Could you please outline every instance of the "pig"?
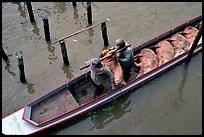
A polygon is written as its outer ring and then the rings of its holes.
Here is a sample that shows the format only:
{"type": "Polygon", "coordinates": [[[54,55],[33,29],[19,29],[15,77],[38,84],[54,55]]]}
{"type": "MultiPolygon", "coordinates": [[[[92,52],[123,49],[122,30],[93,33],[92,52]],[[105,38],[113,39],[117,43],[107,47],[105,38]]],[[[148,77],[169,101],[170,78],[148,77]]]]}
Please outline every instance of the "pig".
{"type": "MultiPolygon", "coordinates": [[[[109,68],[113,74],[114,76],[114,81],[117,87],[118,86],[126,85],[126,83],[123,79],[123,71],[121,66],[116,56],[114,54],[113,56],[106,58],[103,60],[102,59],[102,63],[109,67],[109,68]]],[[[107,56],[111,54],[111,50],[107,49],[105,51],[104,49],[101,53],[101,57],[107,56]]]]}
{"type": "Polygon", "coordinates": [[[182,35],[178,33],[177,33],[173,35],[166,41],[169,41],[174,48],[175,53],[174,56],[175,57],[176,57],[181,54],[188,50],[190,46],[190,44],[186,38],[182,35]]]}
{"type": "Polygon", "coordinates": [[[138,58],[140,59],[140,63],[138,63],[134,62],[137,67],[140,67],[140,71],[138,75],[137,76],[137,77],[146,73],[157,67],[158,63],[158,59],[156,55],[151,49],[145,48],[141,50],[134,58],[138,58]]]}
{"type": "Polygon", "coordinates": [[[158,65],[159,66],[165,63],[170,60],[174,57],[174,49],[172,45],[166,40],[163,40],[159,42],[154,46],[156,48],[156,52],[158,59],[159,62],[158,65]]]}
{"type": "MultiPolygon", "coordinates": [[[[186,39],[187,39],[190,44],[189,50],[190,49],[198,32],[198,29],[194,27],[190,26],[186,28],[180,33],[183,34],[186,39]]],[[[202,42],[202,35],[198,43],[199,44],[203,43],[202,42]]]]}

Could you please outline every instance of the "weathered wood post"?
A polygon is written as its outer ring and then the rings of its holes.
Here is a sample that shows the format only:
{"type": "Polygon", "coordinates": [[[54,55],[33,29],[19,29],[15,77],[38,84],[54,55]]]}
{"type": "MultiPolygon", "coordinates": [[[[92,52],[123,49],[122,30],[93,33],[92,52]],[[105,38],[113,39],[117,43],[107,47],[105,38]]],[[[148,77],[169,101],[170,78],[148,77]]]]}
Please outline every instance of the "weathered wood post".
{"type": "Polygon", "coordinates": [[[191,48],[186,59],[186,62],[189,63],[191,59],[191,58],[193,55],[193,53],[201,37],[202,33],[202,24],[195,38],[191,48]]]}
{"type": "Polygon", "coordinates": [[[92,24],[92,15],[91,2],[87,2],[87,12],[88,24],[92,24]]]}
{"type": "Polygon", "coordinates": [[[43,17],[43,23],[45,36],[46,41],[50,41],[50,36],[49,25],[48,18],[47,17],[43,17]]]}
{"type": "Polygon", "coordinates": [[[102,37],[104,41],[104,46],[108,46],[109,44],[108,40],[107,31],[106,22],[105,22],[101,23],[101,25],[102,37]]]}
{"type": "Polygon", "coordinates": [[[69,62],[67,54],[66,46],[64,41],[62,41],[64,40],[60,41],[61,50],[63,59],[65,65],[69,65],[69,62]]]}
{"type": "Polygon", "coordinates": [[[76,2],[72,2],[73,7],[76,7],[77,6],[76,2]]]}
{"type": "Polygon", "coordinates": [[[8,57],[5,52],[3,48],[4,47],[0,47],[2,48],[2,57],[6,64],[8,64],[9,59],[8,58],[8,57]]]}
{"type": "Polygon", "coordinates": [[[31,2],[26,2],[27,7],[30,19],[31,22],[35,22],[35,21],[32,8],[31,2]]]}
{"type": "Polygon", "coordinates": [[[17,51],[16,56],[18,60],[19,74],[20,80],[23,84],[24,83],[26,82],[24,70],[23,56],[23,55],[22,51],[19,52],[18,53],[17,51]]]}

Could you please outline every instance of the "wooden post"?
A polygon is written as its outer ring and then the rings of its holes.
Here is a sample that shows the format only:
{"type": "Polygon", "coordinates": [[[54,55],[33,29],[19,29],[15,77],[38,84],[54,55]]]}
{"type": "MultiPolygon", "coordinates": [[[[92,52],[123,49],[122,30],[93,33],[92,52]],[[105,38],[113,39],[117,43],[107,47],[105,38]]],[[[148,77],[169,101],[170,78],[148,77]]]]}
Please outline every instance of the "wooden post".
{"type": "Polygon", "coordinates": [[[69,65],[69,62],[67,54],[66,46],[64,41],[60,41],[61,50],[63,59],[65,65],[69,65]]]}
{"type": "Polygon", "coordinates": [[[8,57],[5,52],[3,48],[4,47],[0,47],[2,48],[2,57],[6,64],[8,64],[8,60],[9,62],[8,57]]]}
{"type": "Polygon", "coordinates": [[[19,74],[20,80],[23,84],[24,83],[26,82],[24,70],[23,56],[22,50],[21,52],[20,50],[20,55],[17,51],[16,56],[18,60],[19,74]]]}
{"type": "Polygon", "coordinates": [[[76,2],[72,2],[73,7],[76,7],[77,6],[76,2]]]}
{"type": "Polygon", "coordinates": [[[91,2],[87,2],[87,12],[88,24],[92,24],[92,15],[91,2]]]}
{"type": "Polygon", "coordinates": [[[104,46],[108,46],[109,44],[108,40],[107,31],[106,22],[105,22],[101,23],[101,25],[102,37],[104,41],[104,46]]]}
{"type": "Polygon", "coordinates": [[[191,58],[193,55],[193,53],[201,37],[202,33],[202,24],[195,38],[191,48],[186,59],[186,62],[189,63],[191,59],[191,58]]]}
{"type": "Polygon", "coordinates": [[[27,7],[30,19],[31,22],[35,22],[35,21],[32,8],[31,2],[26,2],[27,7]]]}
{"type": "Polygon", "coordinates": [[[47,17],[43,17],[43,23],[45,36],[46,41],[50,41],[50,37],[49,26],[48,18],[47,17]]]}

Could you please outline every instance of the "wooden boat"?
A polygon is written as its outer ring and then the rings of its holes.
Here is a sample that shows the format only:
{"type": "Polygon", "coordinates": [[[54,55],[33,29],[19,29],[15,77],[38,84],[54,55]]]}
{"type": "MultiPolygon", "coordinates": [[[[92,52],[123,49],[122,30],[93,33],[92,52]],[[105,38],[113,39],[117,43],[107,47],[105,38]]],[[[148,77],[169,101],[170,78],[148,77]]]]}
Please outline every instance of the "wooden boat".
{"type": "MultiPolygon", "coordinates": [[[[96,108],[118,97],[148,81],[158,76],[168,70],[172,68],[179,63],[183,62],[186,58],[188,54],[189,50],[152,70],[143,75],[137,77],[138,73],[138,68],[134,66],[132,70],[130,79],[125,86],[119,87],[113,90],[111,90],[110,82],[104,82],[105,89],[103,94],[97,98],[93,99],[93,91],[94,89],[93,82],[90,77],[90,71],[88,71],[75,78],[70,80],[50,91],[38,98],[32,101],[27,104],[22,108],[11,114],[10,114],[2,119],[2,132],[5,134],[33,134],[54,126],[68,120],[70,120],[96,108]]],[[[163,33],[158,36],[132,48],[135,56],[141,49],[150,47],[158,42],[167,38],[189,26],[196,26],[202,19],[202,14],[194,18],[187,21],[163,33]]],[[[202,43],[198,44],[194,52],[194,55],[202,50],[202,43]]]]}

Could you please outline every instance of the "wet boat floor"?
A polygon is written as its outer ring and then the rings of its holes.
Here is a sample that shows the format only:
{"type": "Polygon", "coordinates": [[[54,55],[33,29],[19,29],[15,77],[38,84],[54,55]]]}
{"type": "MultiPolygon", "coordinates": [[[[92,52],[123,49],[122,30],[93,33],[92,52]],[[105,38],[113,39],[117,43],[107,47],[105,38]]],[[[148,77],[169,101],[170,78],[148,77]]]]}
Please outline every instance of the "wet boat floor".
{"type": "MultiPolygon", "coordinates": [[[[93,82],[90,77],[85,78],[80,82],[75,84],[68,89],[68,88],[65,89],[50,97],[36,105],[34,105],[32,109],[31,120],[35,121],[37,123],[41,123],[47,120],[49,120],[61,114],[71,110],[74,108],[78,107],[79,105],[87,102],[93,99],[94,93],[94,87],[93,82]]],[[[108,78],[106,79],[105,79],[103,84],[104,86],[104,93],[110,90],[111,88],[111,86],[109,78],[108,78]]],[[[133,67],[131,73],[130,80],[136,77],[138,73],[138,69],[135,67],[133,67]]]]}
{"type": "MultiPolygon", "coordinates": [[[[95,88],[94,90],[93,80],[92,82],[91,78],[88,78],[87,80],[79,84],[81,84],[81,85],[76,87],[76,88],[70,90],[75,98],[79,104],[82,104],[87,102],[93,99],[94,93],[95,88]]],[[[108,77],[104,80],[103,84],[104,88],[104,92],[103,90],[102,94],[107,92],[111,90],[111,83],[109,78],[108,77]]],[[[129,80],[133,79],[134,78],[138,75],[138,71],[140,71],[134,66],[131,71],[131,75],[129,80]]]]}

